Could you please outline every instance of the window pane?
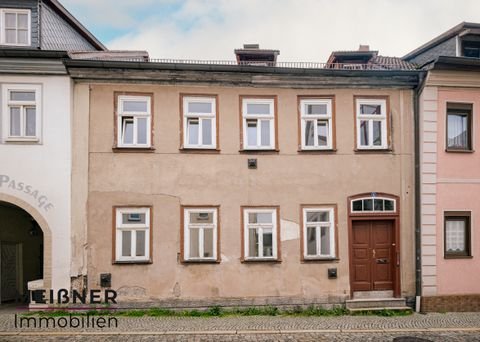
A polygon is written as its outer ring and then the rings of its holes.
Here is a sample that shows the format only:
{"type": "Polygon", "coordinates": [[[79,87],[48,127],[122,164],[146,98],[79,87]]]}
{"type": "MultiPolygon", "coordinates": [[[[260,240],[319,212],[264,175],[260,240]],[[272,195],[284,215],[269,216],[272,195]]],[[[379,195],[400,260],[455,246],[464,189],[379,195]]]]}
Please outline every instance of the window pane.
{"type": "Polygon", "coordinates": [[[20,44],[27,44],[28,42],[28,31],[26,30],[18,30],[17,33],[17,43],[20,44]]]}
{"type": "Polygon", "coordinates": [[[448,147],[453,148],[459,148],[468,149],[468,115],[452,114],[448,114],[448,147]]]}
{"type": "Polygon", "coordinates": [[[329,222],[329,212],[327,211],[318,211],[310,212],[311,211],[307,212],[307,222],[329,222]]]}
{"type": "Polygon", "coordinates": [[[314,122],[313,120],[309,120],[305,122],[305,145],[308,146],[314,146],[315,143],[314,138],[314,122]]]}
{"type": "Polygon", "coordinates": [[[35,107],[27,107],[26,109],[25,107],[26,115],[26,120],[25,135],[28,136],[35,136],[36,134],[36,111],[35,107]]]}
{"type": "Polygon", "coordinates": [[[465,224],[465,220],[460,220],[448,219],[446,222],[446,252],[466,252],[465,245],[465,232],[466,228],[465,224]]]}
{"type": "Polygon", "coordinates": [[[373,206],[372,199],[367,199],[363,200],[363,210],[366,211],[371,211],[373,210],[373,206]]]}
{"type": "Polygon", "coordinates": [[[198,145],[199,125],[199,120],[197,119],[188,119],[187,123],[188,139],[188,143],[192,145],[198,145]]]}
{"type": "Polygon", "coordinates": [[[324,121],[319,121],[318,124],[317,128],[318,140],[318,145],[321,146],[327,146],[328,128],[328,122],[324,121]]]}
{"type": "Polygon", "coordinates": [[[202,122],[202,144],[205,145],[211,145],[212,143],[212,120],[210,119],[203,119],[202,122]]]}
{"type": "Polygon", "coordinates": [[[270,105],[268,104],[251,103],[247,104],[247,114],[253,114],[266,115],[270,114],[270,105]]]}
{"type": "Polygon", "coordinates": [[[361,146],[368,146],[369,144],[369,128],[368,121],[362,120],[360,122],[360,142],[361,146]]]}
{"type": "Polygon", "coordinates": [[[138,230],[136,233],[136,256],[145,256],[145,252],[146,236],[146,231],[142,230],[138,230]]]}
{"type": "Polygon", "coordinates": [[[325,104],[310,104],[306,105],[306,114],[311,115],[326,115],[327,113],[327,105],[325,104]]]}
{"type": "Polygon", "coordinates": [[[190,215],[190,223],[213,223],[213,213],[211,212],[191,212],[190,215]]]}
{"type": "Polygon", "coordinates": [[[307,230],[307,255],[317,255],[316,233],[316,228],[314,227],[308,227],[307,230]]]}
{"type": "Polygon", "coordinates": [[[122,216],[122,223],[125,224],[141,224],[145,225],[146,219],[145,221],[146,217],[145,213],[123,213],[122,216]]]}
{"type": "Polygon", "coordinates": [[[147,101],[125,100],[127,101],[123,101],[123,111],[128,112],[134,112],[145,113],[148,111],[147,108],[147,101]]]}
{"type": "Polygon", "coordinates": [[[363,104],[362,104],[360,106],[360,114],[375,115],[380,115],[381,113],[381,105],[363,104]]]}
{"type": "Polygon", "coordinates": [[[248,256],[251,257],[257,257],[259,256],[258,251],[258,243],[259,245],[258,233],[257,229],[249,229],[248,235],[249,233],[248,250],[248,256]]]}
{"type": "Polygon", "coordinates": [[[122,231],[122,256],[131,256],[131,231],[122,231]]]}
{"type": "Polygon", "coordinates": [[[381,146],[382,144],[382,130],[381,132],[382,122],[380,121],[373,121],[373,145],[376,146],[381,146]]]}
{"type": "Polygon", "coordinates": [[[272,229],[263,229],[263,256],[265,257],[269,257],[273,256],[273,238],[272,229]]]}
{"type": "Polygon", "coordinates": [[[189,230],[190,235],[190,239],[189,244],[190,244],[189,255],[191,257],[200,257],[199,244],[199,229],[194,228],[189,230]]]}
{"type": "Polygon", "coordinates": [[[140,144],[146,144],[147,142],[147,118],[138,118],[137,121],[137,143],[140,144]]]}
{"type": "Polygon", "coordinates": [[[10,107],[10,135],[13,136],[19,136],[21,135],[20,116],[20,107],[10,107]]]}
{"type": "Polygon", "coordinates": [[[325,255],[329,255],[331,254],[330,249],[330,229],[327,227],[321,227],[321,236],[320,241],[321,247],[321,253],[319,254],[325,255]]]}
{"type": "Polygon", "coordinates": [[[6,13],[5,16],[5,26],[8,28],[15,28],[17,27],[16,18],[16,14],[14,13],[6,13]]]}
{"type": "Polygon", "coordinates": [[[384,200],[384,210],[387,211],[393,211],[394,209],[394,201],[390,200],[384,200]]]}
{"type": "Polygon", "coordinates": [[[272,223],[272,214],[270,213],[249,213],[249,223],[272,223]]]}
{"type": "Polygon", "coordinates": [[[10,91],[10,100],[13,101],[35,101],[35,92],[33,91],[10,91]]]}
{"type": "Polygon", "coordinates": [[[188,105],[188,112],[191,113],[212,113],[212,103],[208,102],[189,102],[188,105]]]}
{"type": "Polygon", "coordinates": [[[26,14],[18,14],[18,28],[21,29],[28,29],[28,15],[26,14]]]}
{"type": "Polygon", "coordinates": [[[247,146],[256,146],[257,144],[257,120],[247,120],[247,146]]]}
{"type": "Polygon", "coordinates": [[[353,206],[352,204],[353,210],[354,211],[362,211],[363,209],[362,205],[363,201],[361,200],[356,200],[354,201],[353,202],[353,206]]]}
{"type": "Polygon", "coordinates": [[[212,229],[204,229],[204,253],[203,257],[213,257],[214,255],[214,230],[212,229]]]}
{"type": "Polygon", "coordinates": [[[122,129],[123,135],[122,139],[124,144],[133,144],[133,135],[134,127],[133,129],[134,123],[133,118],[129,117],[122,117],[122,129]]]}
{"type": "Polygon", "coordinates": [[[264,120],[262,120],[261,123],[261,145],[264,146],[270,146],[270,121],[264,120]]]}
{"type": "Polygon", "coordinates": [[[377,211],[383,211],[384,209],[384,200],[382,199],[374,199],[374,210],[377,211]]]}
{"type": "Polygon", "coordinates": [[[7,29],[5,33],[6,33],[6,43],[11,44],[15,44],[17,43],[16,38],[16,30],[14,29],[7,29]]]}

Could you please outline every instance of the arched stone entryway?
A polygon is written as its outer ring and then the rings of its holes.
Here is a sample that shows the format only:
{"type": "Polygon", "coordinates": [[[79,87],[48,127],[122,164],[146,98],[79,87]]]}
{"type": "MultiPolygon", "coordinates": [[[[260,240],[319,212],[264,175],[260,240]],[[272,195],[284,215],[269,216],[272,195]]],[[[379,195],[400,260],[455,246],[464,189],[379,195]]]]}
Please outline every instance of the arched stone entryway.
{"type": "Polygon", "coordinates": [[[51,288],[52,271],[51,264],[51,250],[52,242],[51,231],[44,217],[33,207],[24,201],[15,197],[4,194],[0,194],[0,251],[4,258],[3,263],[0,261],[1,269],[10,276],[0,281],[1,290],[3,286],[3,297],[0,290],[0,300],[2,301],[18,299],[20,293],[26,294],[27,286],[28,281],[39,279],[43,279],[43,288],[51,288]],[[13,296],[16,291],[16,298],[13,296]]]}

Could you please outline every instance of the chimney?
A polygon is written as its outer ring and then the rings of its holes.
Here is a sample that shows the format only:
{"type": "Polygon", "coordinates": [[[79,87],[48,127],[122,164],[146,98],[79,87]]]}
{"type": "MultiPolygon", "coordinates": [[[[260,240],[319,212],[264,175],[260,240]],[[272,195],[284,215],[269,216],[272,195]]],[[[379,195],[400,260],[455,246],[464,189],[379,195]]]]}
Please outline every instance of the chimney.
{"type": "Polygon", "coordinates": [[[358,51],[365,52],[366,52],[370,51],[369,46],[370,45],[360,45],[358,51]]]}
{"type": "Polygon", "coordinates": [[[240,65],[268,66],[275,66],[276,64],[277,57],[280,53],[279,50],[267,49],[260,49],[259,44],[244,44],[242,49],[235,49],[234,52],[236,56],[237,63],[240,65]]]}

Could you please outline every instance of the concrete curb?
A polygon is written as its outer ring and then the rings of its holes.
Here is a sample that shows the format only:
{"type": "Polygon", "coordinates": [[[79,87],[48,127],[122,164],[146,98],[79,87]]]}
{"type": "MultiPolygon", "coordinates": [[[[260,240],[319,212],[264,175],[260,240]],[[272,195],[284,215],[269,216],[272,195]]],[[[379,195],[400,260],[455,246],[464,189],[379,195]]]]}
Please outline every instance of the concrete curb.
{"type": "Polygon", "coordinates": [[[0,332],[0,337],[5,336],[72,336],[76,335],[91,336],[107,336],[111,335],[126,336],[149,336],[172,335],[229,335],[262,334],[266,335],[271,334],[297,334],[314,333],[329,334],[357,333],[361,334],[378,333],[395,333],[424,332],[428,333],[441,332],[460,332],[471,333],[476,332],[480,333],[480,327],[476,328],[417,328],[395,329],[332,329],[310,330],[230,330],[188,331],[161,331],[123,332],[107,331],[103,332],[99,331],[67,331],[63,332],[51,331],[22,331],[0,332]]]}

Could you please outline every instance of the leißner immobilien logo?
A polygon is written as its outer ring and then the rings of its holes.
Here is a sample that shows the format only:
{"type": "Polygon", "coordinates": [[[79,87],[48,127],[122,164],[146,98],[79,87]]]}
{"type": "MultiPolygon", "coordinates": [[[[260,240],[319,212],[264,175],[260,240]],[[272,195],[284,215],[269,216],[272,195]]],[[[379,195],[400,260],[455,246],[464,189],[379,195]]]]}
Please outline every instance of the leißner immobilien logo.
{"type": "Polygon", "coordinates": [[[52,289],[46,290],[37,290],[29,291],[27,303],[59,305],[67,305],[66,307],[62,306],[57,306],[49,307],[48,310],[61,310],[69,313],[59,317],[46,314],[36,315],[31,315],[28,313],[19,315],[15,312],[14,319],[14,327],[18,329],[42,329],[59,328],[63,329],[108,328],[118,328],[118,319],[112,316],[105,317],[100,315],[93,315],[89,314],[91,307],[85,307],[80,305],[94,304],[92,305],[106,305],[117,304],[117,295],[116,291],[109,289],[105,289],[102,297],[102,290],[95,289],[78,291],[76,290],[69,291],[66,289],[60,289],[56,291],[52,289]],[[78,306],[68,306],[69,303],[78,306]]]}

